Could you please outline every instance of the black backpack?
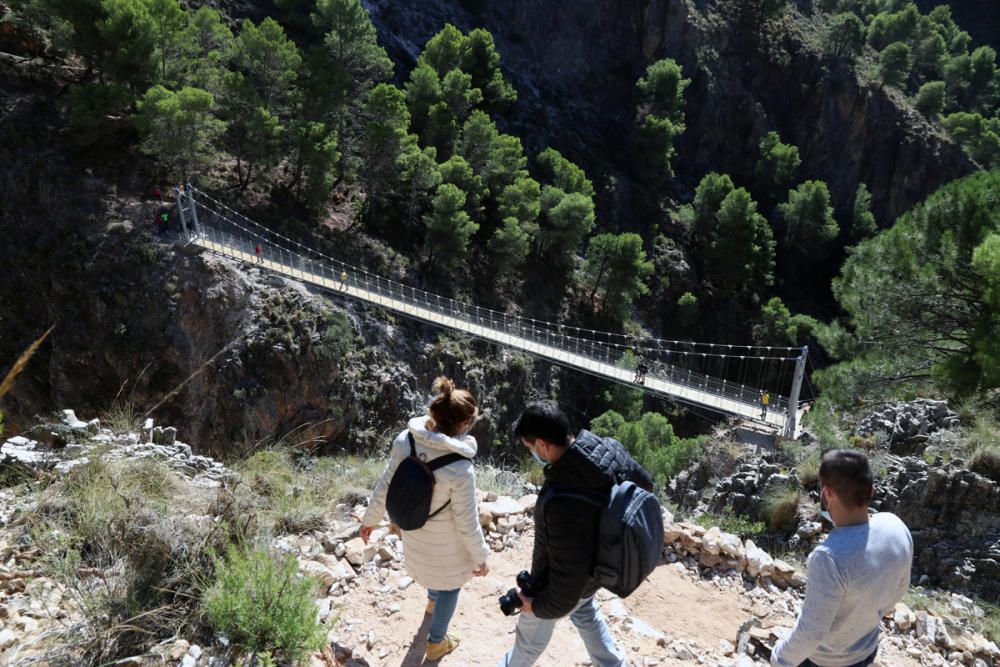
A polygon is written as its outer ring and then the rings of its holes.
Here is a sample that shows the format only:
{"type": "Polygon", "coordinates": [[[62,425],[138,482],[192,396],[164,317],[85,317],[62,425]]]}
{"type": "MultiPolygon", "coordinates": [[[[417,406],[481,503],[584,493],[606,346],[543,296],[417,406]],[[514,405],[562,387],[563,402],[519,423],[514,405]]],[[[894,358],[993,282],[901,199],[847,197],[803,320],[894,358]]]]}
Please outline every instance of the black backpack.
{"type": "Polygon", "coordinates": [[[408,432],[410,455],[399,464],[389,484],[386,501],[386,509],[392,522],[399,526],[401,530],[412,530],[420,528],[431,518],[437,515],[450,504],[450,499],[433,512],[429,511],[435,483],[433,471],[455,462],[469,459],[459,454],[453,453],[436,458],[429,462],[420,459],[416,452],[413,434],[408,432]]]}
{"type": "Polygon", "coordinates": [[[545,504],[554,496],[571,497],[599,507],[600,513],[595,563],[592,577],[598,585],[623,598],[631,594],[652,572],[659,562],[664,544],[664,531],[662,511],[657,497],[629,480],[613,485],[608,496],[596,496],[555,487],[545,493],[539,501],[538,516],[544,518],[545,504]]]}

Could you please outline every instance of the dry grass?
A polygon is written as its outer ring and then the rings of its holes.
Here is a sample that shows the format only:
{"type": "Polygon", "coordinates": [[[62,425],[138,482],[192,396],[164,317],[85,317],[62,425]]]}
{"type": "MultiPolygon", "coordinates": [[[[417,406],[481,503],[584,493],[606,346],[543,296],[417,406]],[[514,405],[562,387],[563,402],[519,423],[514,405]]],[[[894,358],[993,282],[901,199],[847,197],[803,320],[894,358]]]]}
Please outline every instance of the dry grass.
{"type": "Polygon", "coordinates": [[[805,489],[813,489],[817,487],[819,482],[819,471],[821,458],[818,452],[813,452],[797,464],[796,469],[800,485],[805,489]]]}
{"type": "Polygon", "coordinates": [[[37,351],[44,341],[56,326],[54,325],[47,330],[26,349],[19,357],[13,366],[0,383],[0,398],[7,394],[12,386],[14,381],[25,368],[32,357],[37,351]]]}
{"type": "Polygon", "coordinates": [[[524,493],[524,483],[520,474],[516,471],[490,464],[476,465],[476,485],[478,489],[516,498],[524,493]]]}
{"type": "Polygon", "coordinates": [[[36,509],[22,521],[25,536],[45,554],[39,568],[64,586],[73,606],[80,611],[80,620],[56,637],[52,660],[84,665],[106,664],[143,651],[153,644],[198,626],[198,601],[213,567],[211,555],[234,541],[226,523],[216,523],[206,515],[213,496],[209,492],[187,485],[163,464],[149,460],[131,461],[105,461],[99,452],[38,494],[36,509]]]}
{"type": "Polygon", "coordinates": [[[361,502],[369,496],[384,470],[385,462],[371,457],[347,456],[313,458],[305,456],[296,458],[294,450],[288,446],[259,451],[233,466],[254,496],[249,501],[257,506],[262,526],[276,533],[300,533],[322,527],[339,502],[351,505],[361,502]]]}
{"type": "Polygon", "coordinates": [[[769,529],[787,534],[795,530],[798,524],[798,512],[803,499],[802,492],[797,483],[791,483],[783,485],[776,486],[768,490],[763,497],[762,512],[768,524],[769,529]]]}

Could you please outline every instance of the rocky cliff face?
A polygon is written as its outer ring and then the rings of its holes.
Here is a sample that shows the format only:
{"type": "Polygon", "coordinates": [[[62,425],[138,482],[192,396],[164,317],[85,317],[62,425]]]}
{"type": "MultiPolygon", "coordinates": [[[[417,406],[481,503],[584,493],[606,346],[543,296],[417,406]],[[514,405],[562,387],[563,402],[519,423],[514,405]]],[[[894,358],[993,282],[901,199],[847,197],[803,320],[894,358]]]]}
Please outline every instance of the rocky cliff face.
{"type": "MultiPolygon", "coordinates": [[[[881,454],[874,466],[883,466],[877,473],[875,497],[872,502],[872,509],[896,513],[911,530],[914,543],[913,581],[956,590],[967,591],[993,602],[1000,600],[1000,484],[965,468],[958,462],[934,466],[919,458],[881,454]]],[[[696,462],[672,480],[669,491],[673,501],[683,507],[701,512],[746,515],[756,520],[763,520],[762,505],[769,492],[799,482],[795,469],[783,472],[774,454],[742,462],[731,474],[717,481],[710,481],[712,473],[703,461],[696,462]]],[[[780,536],[791,546],[808,550],[821,535],[816,492],[806,488],[799,509],[798,526],[790,536],[780,536]]]]}
{"type": "Polygon", "coordinates": [[[760,137],[771,129],[799,147],[803,162],[799,176],[826,180],[837,206],[846,206],[860,181],[871,187],[875,215],[886,224],[942,184],[975,168],[962,151],[927,124],[897,93],[859,80],[845,65],[828,62],[815,53],[797,28],[764,51],[754,40],[736,40],[729,27],[718,18],[718,3],[684,0],[656,0],[490,3],[467,0],[418,0],[404,4],[383,0],[366,2],[383,42],[400,65],[398,74],[404,79],[425,42],[448,21],[465,30],[481,25],[493,32],[502,55],[502,65],[521,94],[509,122],[534,152],[547,143],[584,164],[599,190],[599,218],[613,225],[638,223],[627,216],[628,204],[649,194],[630,181],[632,119],[636,104],[634,84],[651,62],[667,56],[676,59],[693,82],[686,95],[687,130],[678,142],[676,194],[685,195],[707,171],[726,171],[745,184],[752,173],[760,137]]]}

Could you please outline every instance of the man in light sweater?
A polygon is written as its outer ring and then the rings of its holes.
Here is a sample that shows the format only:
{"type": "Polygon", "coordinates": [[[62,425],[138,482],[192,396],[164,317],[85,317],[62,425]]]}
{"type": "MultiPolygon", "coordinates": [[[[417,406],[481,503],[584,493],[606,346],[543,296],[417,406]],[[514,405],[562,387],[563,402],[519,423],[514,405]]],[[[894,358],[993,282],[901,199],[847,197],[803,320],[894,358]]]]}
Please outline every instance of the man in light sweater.
{"type": "Polygon", "coordinates": [[[772,653],[771,665],[775,667],[865,667],[874,661],[877,652],[881,618],[903,597],[909,586],[913,547],[910,532],[898,517],[890,513],[879,513],[869,517],[868,506],[874,491],[872,470],[865,454],[850,450],[832,450],[823,455],[819,472],[821,498],[835,527],[826,540],[809,555],[806,595],[799,618],[790,634],[776,645],[772,653]]]}

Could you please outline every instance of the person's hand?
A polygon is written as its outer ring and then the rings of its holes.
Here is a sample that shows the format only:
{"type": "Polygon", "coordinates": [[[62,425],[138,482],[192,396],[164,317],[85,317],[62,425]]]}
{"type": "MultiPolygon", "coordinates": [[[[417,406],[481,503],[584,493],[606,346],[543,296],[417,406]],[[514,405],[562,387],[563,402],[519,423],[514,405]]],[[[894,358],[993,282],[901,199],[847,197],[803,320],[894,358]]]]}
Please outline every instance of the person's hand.
{"type": "Polygon", "coordinates": [[[518,595],[522,602],[521,613],[533,613],[533,609],[532,604],[533,599],[525,596],[519,588],[518,595]]]}
{"type": "Polygon", "coordinates": [[[364,544],[368,544],[371,535],[374,529],[374,526],[362,526],[359,532],[364,544]]]}
{"type": "Polygon", "coordinates": [[[482,577],[487,575],[489,571],[488,563],[485,562],[473,570],[473,575],[477,577],[482,577]]]}

